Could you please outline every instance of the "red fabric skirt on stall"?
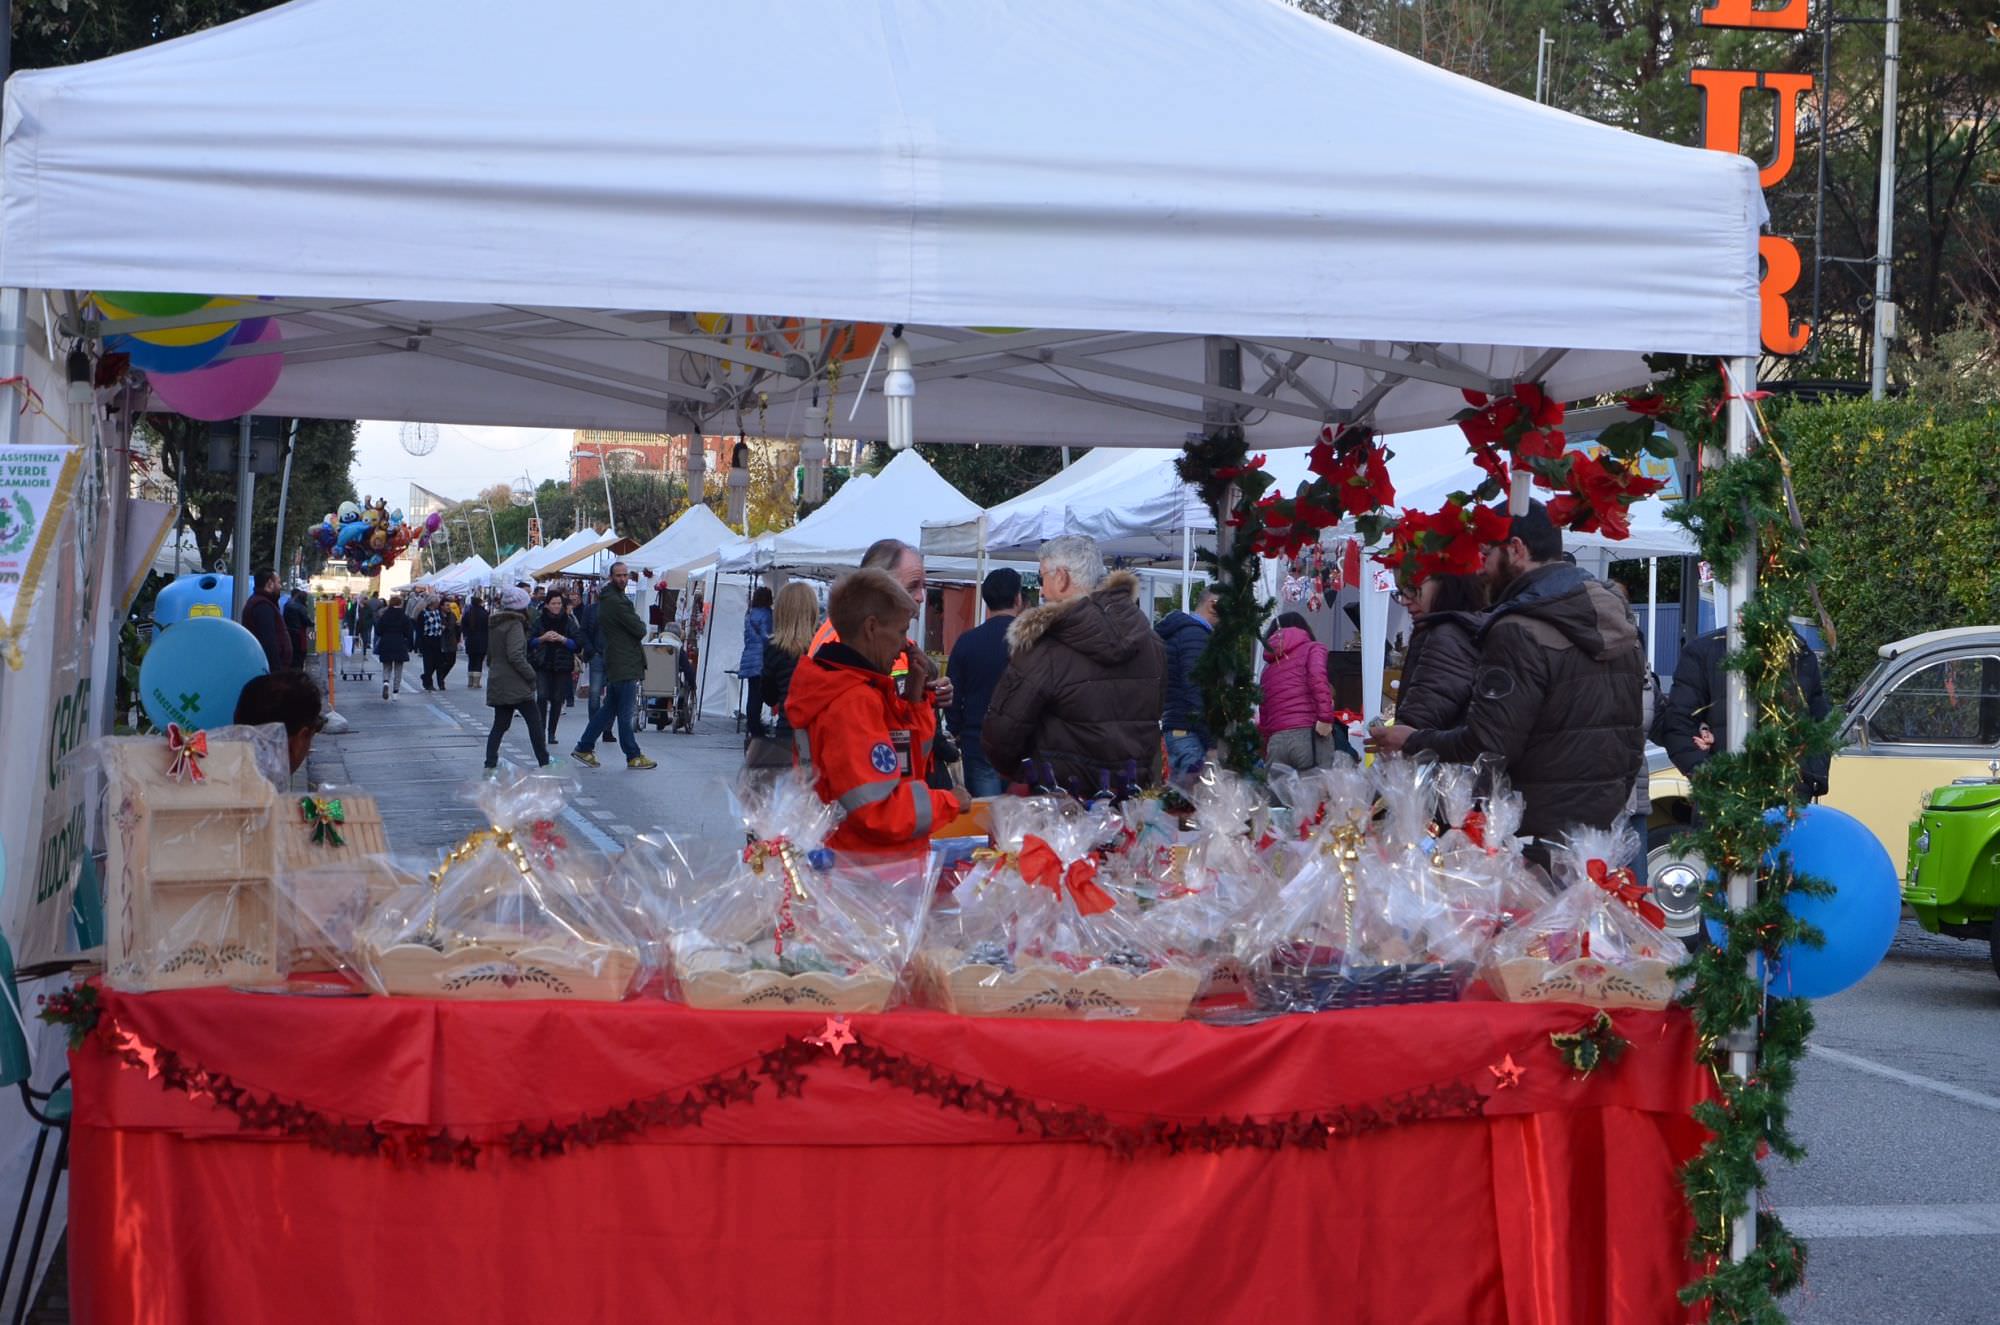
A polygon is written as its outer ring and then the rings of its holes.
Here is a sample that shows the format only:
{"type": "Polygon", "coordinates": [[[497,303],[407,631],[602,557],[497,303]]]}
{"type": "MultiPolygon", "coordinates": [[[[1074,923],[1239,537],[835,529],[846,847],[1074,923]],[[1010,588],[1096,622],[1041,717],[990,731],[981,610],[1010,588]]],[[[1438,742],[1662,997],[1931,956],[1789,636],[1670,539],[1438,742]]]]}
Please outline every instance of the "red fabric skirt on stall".
{"type": "Polygon", "coordinates": [[[197,990],[138,996],[104,993],[104,1019],[72,1060],[76,1091],[69,1229],[73,1317],[100,1325],[311,1325],[318,1322],[939,1321],[1575,1322],[1594,1325],[1680,1321],[1689,1224],[1675,1172],[1702,1140],[1688,1112],[1707,1090],[1684,1013],[1617,1012],[1624,1057],[1580,1078],[1550,1041],[1589,1025],[1592,1009],[1479,1001],[1286,1017],[1248,1026],[963,1019],[911,1010],[850,1018],[851,1045],[813,1013],[705,1013],[653,1000],[614,1004],[319,998],[197,990]]]}

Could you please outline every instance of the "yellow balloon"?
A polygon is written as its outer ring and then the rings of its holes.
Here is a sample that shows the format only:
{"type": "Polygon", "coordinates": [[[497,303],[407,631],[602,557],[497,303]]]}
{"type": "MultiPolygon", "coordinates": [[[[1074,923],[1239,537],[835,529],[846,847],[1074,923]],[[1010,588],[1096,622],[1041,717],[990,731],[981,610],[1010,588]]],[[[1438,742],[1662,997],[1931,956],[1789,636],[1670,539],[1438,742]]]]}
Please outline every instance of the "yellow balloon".
{"type": "MultiPolygon", "coordinates": [[[[184,347],[201,344],[231,333],[239,323],[235,320],[134,333],[136,339],[160,346],[184,347]]],[[[125,319],[141,315],[110,302],[99,292],[94,297],[101,312],[109,319],[125,319]]],[[[228,297],[216,297],[201,305],[201,309],[222,309],[240,306],[241,300],[228,297]]]]}
{"type": "Polygon", "coordinates": [[[732,316],[727,314],[698,312],[693,315],[696,325],[707,335],[714,336],[722,334],[729,326],[732,316]]]}

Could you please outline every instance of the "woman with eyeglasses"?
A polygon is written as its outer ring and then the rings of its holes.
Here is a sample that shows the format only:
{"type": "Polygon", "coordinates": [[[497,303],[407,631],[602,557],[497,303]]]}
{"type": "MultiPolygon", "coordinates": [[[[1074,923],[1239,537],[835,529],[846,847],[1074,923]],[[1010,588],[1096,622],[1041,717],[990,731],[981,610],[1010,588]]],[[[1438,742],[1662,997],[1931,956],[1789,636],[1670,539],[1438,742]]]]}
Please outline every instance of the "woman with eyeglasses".
{"type": "Polygon", "coordinates": [[[1470,704],[1479,655],[1478,636],[1488,604],[1486,585],[1480,575],[1431,575],[1415,588],[1399,595],[1413,621],[1396,707],[1396,725],[1424,731],[1449,730],[1459,725],[1470,704]]]}

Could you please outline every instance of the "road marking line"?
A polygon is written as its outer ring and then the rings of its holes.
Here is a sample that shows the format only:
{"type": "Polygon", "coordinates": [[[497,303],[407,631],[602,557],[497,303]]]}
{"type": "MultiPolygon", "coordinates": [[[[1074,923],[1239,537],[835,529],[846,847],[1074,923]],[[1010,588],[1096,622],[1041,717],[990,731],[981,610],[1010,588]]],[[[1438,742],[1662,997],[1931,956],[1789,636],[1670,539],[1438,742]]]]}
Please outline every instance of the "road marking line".
{"type": "Polygon", "coordinates": [[[1781,1207],[1777,1211],[1792,1233],[1810,1239],[1961,1236],[2000,1236],[2000,1204],[1969,1203],[1921,1205],[1844,1205],[1781,1207]]]}
{"type": "Polygon", "coordinates": [[[1812,1057],[1823,1058],[1851,1069],[1932,1093],[1993,1112],[2000,1112],[2000,1097],[1959,1086],[1813,1043],[1808,1050],[1812,1057]]]}
{"type": "Polygon", "coordinates": [[[635,829],[628,825],[618,824],[610,824],[606,826],[613,832],[625,837],[629,837],[635,834],[635,829]]]}
{"type": "Polygon", "coordinates": [[[561,817],[600,850],[608,854],[618,854],[622,849],[619,843],[599,830],[585,819],[572,807],[565,807],[561,817]]]}
{"type": "Polygon", "coordinates": [[[438,720],[457,729],[461,725],[459,720],[451,714],[447,712],[435,701],[427,701],[426,706],[438,720]]]}

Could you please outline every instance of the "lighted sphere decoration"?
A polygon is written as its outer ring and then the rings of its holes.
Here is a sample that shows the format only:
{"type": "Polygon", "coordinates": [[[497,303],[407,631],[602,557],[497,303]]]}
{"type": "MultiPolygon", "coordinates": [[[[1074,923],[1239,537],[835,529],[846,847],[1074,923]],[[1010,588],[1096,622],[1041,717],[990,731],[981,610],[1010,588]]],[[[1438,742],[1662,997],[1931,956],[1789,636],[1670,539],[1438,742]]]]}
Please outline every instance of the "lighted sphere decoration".
{"type": "Polygon", "coordinates": [[[435,450],[439,441],[439,430],[436,424],[420,423],[404,423],[399,426],[399,444],[411,456],[427,456],[435,450]]]}
{"type": "Polygon", "coordinates": [[[514,484],[510,491],[510,502],[512,506],[519,508],[531,507],[535,501],[535,493],[523,482],[514,484]]]}

